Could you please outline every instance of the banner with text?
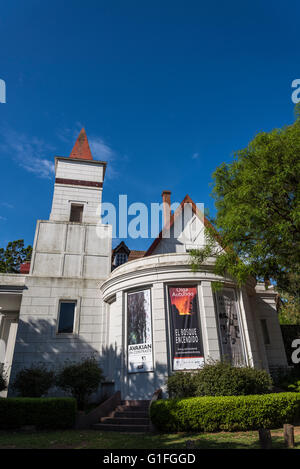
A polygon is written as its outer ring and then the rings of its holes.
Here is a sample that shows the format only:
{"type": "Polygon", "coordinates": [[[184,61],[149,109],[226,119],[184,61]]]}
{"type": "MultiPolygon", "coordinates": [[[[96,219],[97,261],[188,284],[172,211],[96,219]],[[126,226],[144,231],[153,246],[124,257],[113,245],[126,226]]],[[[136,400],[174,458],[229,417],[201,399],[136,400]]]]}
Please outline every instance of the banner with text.
{"type": "Polygon", "coordinates": [[[142,291],[130,293],[127,296],[127,323],[128,339],[127,343],[128,347],[128,372],[132,373],[153,371],[152,335],[151,313],[150,290],[142,290],[142,291]]]}
{"type": "Polygon", "coordinates": [[[172,348],[173,370],[189,370],[201,368],[204,362],[202,351],[201,335],[200,331],[197,287],[169,287],[169,295],[171,316],[172,332],[172,348]]]}

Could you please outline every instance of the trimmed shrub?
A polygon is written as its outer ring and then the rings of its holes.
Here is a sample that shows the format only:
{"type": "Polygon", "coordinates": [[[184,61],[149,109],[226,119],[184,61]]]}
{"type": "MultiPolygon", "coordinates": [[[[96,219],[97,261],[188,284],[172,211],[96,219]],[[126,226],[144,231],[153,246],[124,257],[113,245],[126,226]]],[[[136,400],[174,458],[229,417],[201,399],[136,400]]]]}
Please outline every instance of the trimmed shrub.
{"type": "Polygon", "coordinates": [[[185,399],[180,399],[158,400],[152,403],[150,410],[150,416],[152,422],[158,430],[165,432],[192,431],[196,432],[239,431],[256,430],[260,428],[276,428],[280,427],[285,423],[292,423],[300,417],[300,393],[278,393],[276,394],[240,396],[205,397],[200,397],[185,399]]]}
{"type": "Polygon", "coordinates": [[[62,369],[62,371],[58,373],[57,380],[57,385],[66,392],[70,393],[77,401],[78,409],[83,410],[88,397],[92,393],[97,391],[99,385],[104,378],[103,375],[102,370],[98,365],[95,359],[91,358],[79,363],[71,364],[62,369]]]}
{"type": "Polygon", "coordinates": [[[41,397],[47,394],[48,390],[53,386],[54,382],[54,372],[46,369],[46,367],[42,365],[34,365],[30,368],[26,368],[17,372],[15,380],[13,384],[13,388],[17,391],[20,396],[25,397],[41,397]]]}
{"type": "Polygon", "coordinates": [[[18,428],[25,425],[34,425],[39,429],[64,429],[74,427],[76,416],[76,400],[72,398],[4,398],[0,400],[0,429],[9,429],[18,428]]]}
{"type": "Polygon", "coordinates": [[[196,396],[228,396],[232,395],[239,396],[239,395],[264,394],[271,391],[273,383],[270,375],[264,370],[260,370],[250,367],[233,367],[229,362],[219,362],[211,364],[207,364],[195,375],[196,389],[196,396]]]}
{"type": "Polygon", "coordinates": [[[249,395],[252,394],[264,394],[270,392],[272,388],[272,380],[269,374],[264,370],[259,370],[249,367],[235,367],[227,362],[214,362],[205,364],[202,369],[192,373],[188,372],[177,372],[168,378],[167,383],[168,394],[172,398],[183,398],[203,396],[249,395]]]}
{"type": "Polygon", "coordinates": [[[168,377],[167,382],[167,388],[168,394],[170,398],[179,398],[192,397],[196,395],[196,391],[197,387],[195,380],[195,374],[190,372],[175,372],[174,374],[168,377]]]}

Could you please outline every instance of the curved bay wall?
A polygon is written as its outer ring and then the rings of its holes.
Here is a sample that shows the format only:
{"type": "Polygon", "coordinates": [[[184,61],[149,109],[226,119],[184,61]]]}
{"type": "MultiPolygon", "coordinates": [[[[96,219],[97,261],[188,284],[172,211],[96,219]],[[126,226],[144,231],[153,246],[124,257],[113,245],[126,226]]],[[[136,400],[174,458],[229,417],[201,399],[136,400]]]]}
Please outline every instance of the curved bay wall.
{"type": "Polygon", "coordinates": [[[248,363],[256,365],[259,360],[254,328],[251,322],[251,312],[246,300],[247,293],[236,289],[231,279],[217,277],[212,273],[213,259],[209,259],[200,272],[192,272],[190,264],[190,258],[188,254],[167,254],[151,256],[126,263],[115,269],[101,287],[103,298],[106,304],[107,320],[107,342],[106,346],[107,362],[106,376],[114,381],[116,390],[121,390],[122,398],[133,399],[149,399],[157,388],[161,387],[165,390],[166,377],[172,373],[171,338],[171,329],[167,290],[169,286],[193,286],[197,288],[199,319],[204,357],[216,360],[220,358],[220,347],[214,297],[211,285],[213,281],[222,280],[228,287],[235,288],[240,312],[243,337],[248,363]],[[127,338],[127,293],[146,289],[150,289],[152,320],[153,371],[128,373],[127,338]]]}

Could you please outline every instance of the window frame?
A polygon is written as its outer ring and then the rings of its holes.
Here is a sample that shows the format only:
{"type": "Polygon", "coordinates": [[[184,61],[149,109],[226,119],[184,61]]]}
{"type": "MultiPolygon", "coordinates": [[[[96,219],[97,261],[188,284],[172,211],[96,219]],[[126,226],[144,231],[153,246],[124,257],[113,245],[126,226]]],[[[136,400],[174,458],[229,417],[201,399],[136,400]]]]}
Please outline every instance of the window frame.
{"type": "Polygon", "coordinates": [[[57,308],[57,316],[56,321],[55,336],[58,337],[74,337],[78,335],[78,315],[79,303],[79,299],[73,298],[62,298],[58,300],[57,308]],[[61,312],[61,304],[63,303],[75,303],[74,313],[73,326],[73,331],[71,332],[59,332],[59,324],[61,312]]]}
{"type": "Polygon", "coordinates": [[[128,262],[128,255],[124,252],[118,252],[115,254],[114,263],[115,267],[117,267],[124,264],[124,263],[128,262]],[[117,261],[119,257],[119,259],[121,258],[126,259],[122,262],[120,262],[118,263],[117,261]]]}
{"type": "Polygon", "coordinates": [[[82,203],[77,203],[71,202],[70,205],[69,222],[74,223],[82,223],[83,221],[84,204],[82,203]],[[75,221],[71,220],[72,211],[72,207],[78,207],[82,209],[81,212],[80,221],[75,221]]]}

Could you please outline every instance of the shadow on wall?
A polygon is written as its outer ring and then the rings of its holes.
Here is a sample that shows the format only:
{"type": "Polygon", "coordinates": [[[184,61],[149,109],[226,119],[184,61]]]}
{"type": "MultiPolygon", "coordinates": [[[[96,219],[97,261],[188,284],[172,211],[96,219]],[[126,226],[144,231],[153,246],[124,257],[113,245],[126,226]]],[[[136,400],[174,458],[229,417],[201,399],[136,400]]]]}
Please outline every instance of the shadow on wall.
{"type": "Polygon", "coordinates": [[[255,308],[257,308],[259,312],[260,322],[260,327],[262,334],[262,338],[264,342],[264,352],[266,355],[268,362],[271,375],[275,369],[279,367],[286,367],[287,365],[288,359],[285,348],[281,328],[278,319],[278,314],[275,308],[273,307],[257,295],[255,299],[255,308]]]}
{"type": "MultiPolygon", "coordinates": [[[[156,364],[155,372],[127,374],[127,367],[124,361],[123,353],[115,347],[101,347],[100,338],[92,347],[80,334],[75,337],[57,337],[54,321],[43,319],[27,321],[19,320],[18,331],[15,347],[8,396],[13,397],[15,393],[11,386],[19,370],[42,363],[49,369],[58,371],[64,366],[71,362],[78,362],[93,357],[102,369],[107,384],[114,382],[114,386],[110,385],[101,385],[98,392],[91,396],[91,401],[98,401],[105,394],[111,394],[120,389],[123,399],[150,399],[155,389],[162,386],[165,382],[167,372],[166,367],[156,364]]],[[[53,387],[48,394],[52,396],[60,396],[65,395],[62,390],[53,387]]]]}

